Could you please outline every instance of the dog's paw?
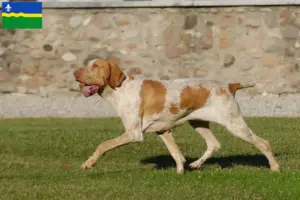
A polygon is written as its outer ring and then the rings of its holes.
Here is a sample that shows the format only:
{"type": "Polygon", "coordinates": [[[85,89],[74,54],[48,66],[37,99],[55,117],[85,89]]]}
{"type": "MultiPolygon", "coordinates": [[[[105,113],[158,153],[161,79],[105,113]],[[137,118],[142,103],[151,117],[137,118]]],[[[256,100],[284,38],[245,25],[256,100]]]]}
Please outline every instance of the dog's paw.
{"type": "Polygon", "coordinates": [[[276,165],[271,166],[271,170],[274,172],[280,172],[281,171],[279,165],[278,164],[276,165]]]}
{"type": "Polygon", "coordinates": [[[177,168],[176,170],[177,174],[184,174],[184,168],[182,166],[181,168],[177,168]]]}
{"type": "Polygon", "coordinates": [[[95,164],[96,162],[93,160],[87,160],[86,162],[81,165],[82,170],[83,169],[87,169],[92,168],[95,164]]]}
{"type": "Polygon", "coordinates": [[[92,168],[92,166],[88,164],[85,163],[81,165],[82,170],[83,169],[87,169],[92,168]]]}
{"type": "Polygon", "coordinates": [[[202,165],[202,163],[200,162],[194,161],[196,162],[194,162],[190,164],[189,165],[190,168],[193,169],[199,169],[202,165]]]}

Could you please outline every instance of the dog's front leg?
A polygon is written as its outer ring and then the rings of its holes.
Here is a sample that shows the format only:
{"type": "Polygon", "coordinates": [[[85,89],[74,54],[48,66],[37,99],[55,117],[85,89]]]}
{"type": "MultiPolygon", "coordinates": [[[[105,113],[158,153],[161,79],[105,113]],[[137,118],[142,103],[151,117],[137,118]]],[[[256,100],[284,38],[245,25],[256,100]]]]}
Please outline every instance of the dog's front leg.
{"type": "Polygon", "coordinates": [[[84,169],[93,167],[97,161],[99,157],[107,151],[108,151],[119,146],[125,145],[130,143],[133,142],[142,141],[143,139],[142,133],[138,131],[126,131],[124,134],[116,138],[106,141],[98,146],[96,150],[93,154],[86,162],[81,165],[81,168],[85,168],[84,169]]]}

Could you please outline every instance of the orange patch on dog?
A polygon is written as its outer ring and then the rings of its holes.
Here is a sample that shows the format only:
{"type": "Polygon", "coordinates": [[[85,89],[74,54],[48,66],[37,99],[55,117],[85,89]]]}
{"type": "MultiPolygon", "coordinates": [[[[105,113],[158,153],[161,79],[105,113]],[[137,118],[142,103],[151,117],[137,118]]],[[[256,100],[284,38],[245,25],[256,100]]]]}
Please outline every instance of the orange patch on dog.
{"type": "Polygon", "coordinates": [[[141,102],[139,112],[139,116],[143,116],[148,115],[160,113],[164,108],[164,104],[166,100],[166,96],[167,90],[163,84],[157,81],[151,80],[144,80],[142,84],[140,94],[141,102]]]}
{"type": "Polygon", "coordinates": [[[232,84],[228,84],[228,88],[231,93],[234,94],[236,91],[237,90],[241,88],[243,86],[239,83],[230,83],[232,84]]]}
{"type": "Polygon", "coordinates": [[[171,103],[169,109],[170,113],[175,114],[179,113],[179,108],[173,103],[171,103]]]}
{"type": "Polygon", "coordinates": [[[182,89],[180,96],[180,107],[181,109],[194,110],[198,109],[204,106],[210,94],[210,90],[200,85],[201,86],[196,86],[194,87],[188,86],[182,89]]]}
{"type": "Polygon", "coordinates": [[[216,91],[216,95],[219,96],[226,96],[227,94],[226,90],[222,88],[217,88],[216,91]]]}

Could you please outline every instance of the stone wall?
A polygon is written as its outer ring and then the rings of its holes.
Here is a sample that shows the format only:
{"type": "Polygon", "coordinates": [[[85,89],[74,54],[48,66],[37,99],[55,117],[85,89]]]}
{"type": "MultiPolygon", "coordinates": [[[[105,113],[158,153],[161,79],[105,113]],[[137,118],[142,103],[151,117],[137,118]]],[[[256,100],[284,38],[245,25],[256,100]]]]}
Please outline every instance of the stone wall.
{"type": "Polygon", "coordinates": [[[225,82],[241,81],[258,83],[254,89],[248,91],[252,95],[265,92],[272,93],[300,93],[300,28],[300,7],[277,7],[233,7],[211,8],[146,8],[92,9],[43,9],[43,30],[0,30],[0,92],[5,93],[14,92],[36,94],[44,96],[59,94],[63,95],[78,94],[78,85],[74,80],[72,73],[75,68],[94,58],[113,58],[123,70],[138,77],[143,77],[159,79],[169,79],[195,77],[219,80],[225,82]]]}

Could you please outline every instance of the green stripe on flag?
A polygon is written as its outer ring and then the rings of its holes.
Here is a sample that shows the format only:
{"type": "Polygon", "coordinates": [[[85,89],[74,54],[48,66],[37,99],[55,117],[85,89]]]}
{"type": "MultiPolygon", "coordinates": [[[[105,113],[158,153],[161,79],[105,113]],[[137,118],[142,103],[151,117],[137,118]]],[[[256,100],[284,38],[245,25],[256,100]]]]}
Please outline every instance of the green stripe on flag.
{"type": "Polygon", "coordinates": [[[42,27],[42,18],[38,17],[30,18],[32,17],[2,17],[2,28],[5,29],[41,29],[42,27]]]}

